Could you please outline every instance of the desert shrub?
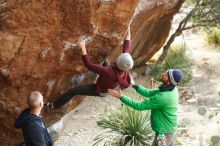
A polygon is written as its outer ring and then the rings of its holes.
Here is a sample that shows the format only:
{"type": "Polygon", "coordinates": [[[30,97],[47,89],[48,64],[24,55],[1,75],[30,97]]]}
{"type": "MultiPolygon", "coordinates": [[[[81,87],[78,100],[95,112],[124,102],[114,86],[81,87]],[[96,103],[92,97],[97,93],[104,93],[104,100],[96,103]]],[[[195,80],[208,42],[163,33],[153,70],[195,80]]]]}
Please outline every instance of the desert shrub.
{"type": "Polygon", "coordinates": [[[184,47],[179,47],[175,48],[171,48],[168,53],[165,59],[162,64],[154,64],[150,65],[150,74],[154,79],[159,81],[162,73],[167,70],[170,69],[179,69],[183,71],[184,77],[182,83],[179,85],[182,85],[189,82],[192,78],[192,61],[187,55],[184,47]]]}
{"type": "Polygon", "coordinates": [[[218,29],[213,29],[209,31],[207,31],[207,33],[206,38],[209,44],[217,46],[220,46],[220,30],[218,29]]]}

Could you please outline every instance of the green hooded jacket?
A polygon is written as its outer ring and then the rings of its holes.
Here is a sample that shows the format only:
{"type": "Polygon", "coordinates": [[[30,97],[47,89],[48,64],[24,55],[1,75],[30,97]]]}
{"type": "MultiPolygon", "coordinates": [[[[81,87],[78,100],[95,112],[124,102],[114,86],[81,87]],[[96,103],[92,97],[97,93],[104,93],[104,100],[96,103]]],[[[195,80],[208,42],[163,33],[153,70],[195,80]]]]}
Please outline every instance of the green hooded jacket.
{"type": "Polygon", "coordinates": [[[145,97],[145,100],[141,101],[137,101],[132,99],[125,96],[122,96],[120,100],[125,104],[133,108],[134,109],[142,111],[145,110],[151,110],[151,126],[153,130],[154,131],[158,133],[174,133],[176,130],[178,126],[177,117],[177,113],[179,98],[179,93],[177,88],[176,87],[171,91],[165,91],[161,92],[159,88],[151,89],[144,88],[144,87],[139,85],[134,89],[140,94],[145,97]]]}

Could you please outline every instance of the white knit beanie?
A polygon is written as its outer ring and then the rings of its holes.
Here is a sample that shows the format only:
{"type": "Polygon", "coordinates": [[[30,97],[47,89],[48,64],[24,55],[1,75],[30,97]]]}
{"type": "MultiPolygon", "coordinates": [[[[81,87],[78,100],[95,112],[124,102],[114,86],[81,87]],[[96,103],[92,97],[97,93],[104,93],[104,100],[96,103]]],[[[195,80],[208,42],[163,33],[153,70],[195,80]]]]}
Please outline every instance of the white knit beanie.
{"type": "Polygon", "coordinates": [[[134,64],[133,60],[130,54],[128,53],[122,53],[117,59],[116,63],[118,68],[121,70],[128,70],[132,69],[132,68],[134,64]]]}

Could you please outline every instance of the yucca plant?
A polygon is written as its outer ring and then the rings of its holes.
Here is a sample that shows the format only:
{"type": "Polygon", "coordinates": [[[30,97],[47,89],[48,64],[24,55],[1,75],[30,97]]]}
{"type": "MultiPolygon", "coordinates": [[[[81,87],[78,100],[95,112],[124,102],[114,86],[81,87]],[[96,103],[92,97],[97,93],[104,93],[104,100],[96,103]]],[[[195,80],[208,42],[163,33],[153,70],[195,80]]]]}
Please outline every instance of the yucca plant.
{"type": "Polygon", "coordinates": [[[96,123],[101,127],[105,129],[105,131],[104,132],[95,137],[93,146],[103,145],[106,146],[149,146],[152,140],[152,132],[150,124],[150,115],[148,111],[137,111],[125,105],[120,108],[122,109],[117,109],[114,107],[110,106],[100,118],[100,120],[96,123]]]}

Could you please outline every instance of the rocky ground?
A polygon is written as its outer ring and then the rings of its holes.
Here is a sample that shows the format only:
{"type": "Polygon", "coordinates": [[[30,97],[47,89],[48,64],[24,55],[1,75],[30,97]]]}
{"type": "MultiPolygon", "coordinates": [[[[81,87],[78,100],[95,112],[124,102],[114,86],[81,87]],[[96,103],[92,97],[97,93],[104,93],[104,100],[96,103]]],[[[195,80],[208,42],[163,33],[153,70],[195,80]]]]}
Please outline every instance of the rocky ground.
{"type": "MultiPolygon", "coordinates": [[[[179,127],[178,132],[177,141],[181,143],[180,145],[187,146],[210,146],[210,140],[213,135],[220,135],[220,113],[219,115],[220,107],[220,63],[219,65],[220,57],[220,48],[211,47],[204,43],[204,39],[197,34],[185,34],[186,45],[190,48],[186,51],[194,61],[193,70],[193,78],[191,82],[184,87],[179,88],[181,92],[187,91],[185,96],[186,100],[182,101],[179,106],[179,127]],[[201,105],[207,108],[207,112],[204,116],[198,115],[198,109],[201,105]]],[[[103,113],[107,106],[112,105],[119,104],[118,100],[112,97],[86,97],[82,104],[69,113],[67,116],[71,117],[68,122],[66,122],[64,130],[61,133],[58,139],[55,143],[56,146],[88,146],[92,145],[93,138],[103,130],[97,126],[96,122],[99,116],[103,113]]],[[[138,75],[136,82],[142,84],[146,84],[147,80],[145,76],[138,75]]]]}
{"type": "MultiPolygon", "coordinates": [[[[108,97],[86,97],[84,101],[72,111],[65,116],[70,117],[72,118],[68,118],[69,120],[65,125],[65,127],[63,131],[56,142],[55,143],[56,146],[91,146],[93,141],[93,138],[104,130],[97,126],[96,122],[101,114],[103,113],[108,106],[112,105],[117,107],[120,103],[120,101],[110,96],[106,96],[108,97]]],[[[143,77],[138,77],[136,82],[141,82],[146,81],[143,77]]]]}
{"type": "Polygon", "coordinates": [[[205,43],[204,38],[198,34],[186,33],[185,36],[186,44],[189,48],[188,53],[194,62],[193,69],[193,78],[191,82],[185,87],[180,88],[180,90],[189,91],[188,100],[181,103],[179,113],[180,121],[179,136],[184,146],[210,146],[210,140],[213,135],[217,135],[220,136],[220,101],[220,63],[219,65],[220,57],[220,47],[211,46],[205,43]],[[204,116],[198,115],[198,108],[202,106],[207,107],[207,112],[204,116]]]}
{"type": "Polygon", "coordinates": [[[66,125],[64,130],[61,135],[55,143],[56,146],[88,146],[92,145],[93,138],[100,132],[101,132],[101,128],[97,126],[96,122],[100,114],[104,112],[105,108],[110,104],[117,101],[112,97],[102,97],[104,98],[96,97],[86,97],[82,104],[81,104],[71,112],[69,114],[71,117],[66,125]]]}

